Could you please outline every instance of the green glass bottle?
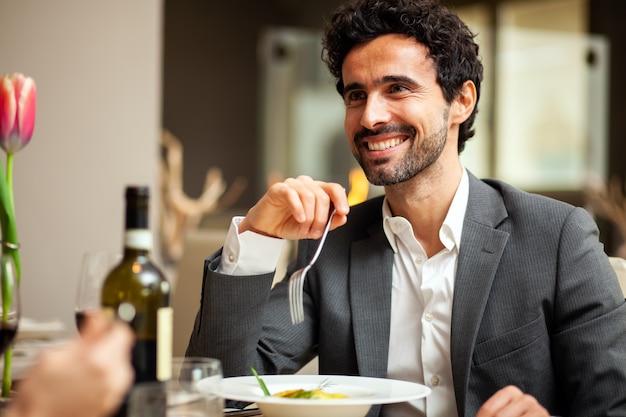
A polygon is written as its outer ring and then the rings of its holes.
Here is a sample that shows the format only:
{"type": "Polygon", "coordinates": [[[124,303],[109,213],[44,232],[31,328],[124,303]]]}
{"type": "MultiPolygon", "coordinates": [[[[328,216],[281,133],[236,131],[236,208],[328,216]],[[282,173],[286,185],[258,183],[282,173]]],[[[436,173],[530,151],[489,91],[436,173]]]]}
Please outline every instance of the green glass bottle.
{"type": "MultiPolygon", "coordinates": [[[[134,331],[136,338],[132,354],[132,362],[135,373],[135,384],[153,381],[164,381],[170,379],[171,371],[172,341],[172,310],[170,306],[170,284],[161,271],[150,259],[150,252],[153,244],[151,232],[148,227],[149,188],[144,186],[128,186],[125,193],[126,203],[123,258],[119,264],[111,270],[103,284],[101,298],[103,310],[128,323],[134,331]]],[[[124,415],[126,406],[117,415],[124,415]]]]}

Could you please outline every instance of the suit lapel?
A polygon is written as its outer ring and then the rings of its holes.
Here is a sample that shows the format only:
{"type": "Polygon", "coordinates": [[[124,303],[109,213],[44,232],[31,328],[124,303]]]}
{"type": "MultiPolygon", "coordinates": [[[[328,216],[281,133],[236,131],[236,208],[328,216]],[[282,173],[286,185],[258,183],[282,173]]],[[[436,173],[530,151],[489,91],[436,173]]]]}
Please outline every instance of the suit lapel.
{"type": "Polygon", "coordinates": [[[451,330],[451,360],[459,415],[463,415],[467,388],[469,381],[472,354],[481,320],[488,298],[491,286],[509,235],[505,232],[495,229],[507,216],[507,211],[499,193],[470,174],[470,194],[463,229],[455,283],[451,330]]]}
{"type": "Polygon", "coordinates": [[[385,377],[387,372],[390,326],[392,271],[393,252],[383,231],[380,221],[371,226],[370,238],[354,242],[351,247],[350,264],[350,301],[359,375],[371,377],[385,377]]]}

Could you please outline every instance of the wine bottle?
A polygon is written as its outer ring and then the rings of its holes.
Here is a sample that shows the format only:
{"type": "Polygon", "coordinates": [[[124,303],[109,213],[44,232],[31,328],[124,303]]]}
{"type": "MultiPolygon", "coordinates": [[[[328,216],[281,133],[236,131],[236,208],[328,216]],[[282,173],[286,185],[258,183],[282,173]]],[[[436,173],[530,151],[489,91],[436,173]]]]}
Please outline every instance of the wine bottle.
{"type": "MultiPolygon", "coordinates": [[[[125,195],[126,203],[123,257],[120,263],[108,274],[102,287],[101,302],[104,311],[128,323],[135,333],[135,341],[132,353],[132,363],[135,373],[135,384],[154,381],[164,381],[170,379],[171,371],[172,341],[172,310],[170,306],[170,284],[161,271],[150,259],[150,252],[152,248],[152,235],[148,227],[149,188],[144,186],[128,186],[125,195]]],[[[125,415],[126,403],[116,415],[121,416],[125,415]]]]}

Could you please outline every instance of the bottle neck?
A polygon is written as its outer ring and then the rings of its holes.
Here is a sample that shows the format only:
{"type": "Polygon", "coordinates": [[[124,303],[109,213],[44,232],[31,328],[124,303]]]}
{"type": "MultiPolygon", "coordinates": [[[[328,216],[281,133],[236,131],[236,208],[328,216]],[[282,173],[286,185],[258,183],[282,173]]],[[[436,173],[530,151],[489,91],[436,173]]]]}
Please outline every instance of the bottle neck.
{"type": "Polygon", "coordinates": [[[143,255],[147,256],[153,245],[152,234],[148,226],[148,190],[144,187],[128,187],[126,191],[125,228],[124,241],[124,248],[125,256],[143,255]]]}
{"type": "Polygon", "coordinates": [[[130,250],[136,252],[149,252],[152,248],[153,243],[152,234],[149,229],[126,229],[124,236],[124,247],[125,251],[130,250]]]}
{"type": "Polygon", "coordinates": [[[148,229],[148,216],[149,212],[148,207],[148,196],[147,189],[138,188],[134,188],[127,188],[126,197],[125,220],[125,230],[148,229]]]}

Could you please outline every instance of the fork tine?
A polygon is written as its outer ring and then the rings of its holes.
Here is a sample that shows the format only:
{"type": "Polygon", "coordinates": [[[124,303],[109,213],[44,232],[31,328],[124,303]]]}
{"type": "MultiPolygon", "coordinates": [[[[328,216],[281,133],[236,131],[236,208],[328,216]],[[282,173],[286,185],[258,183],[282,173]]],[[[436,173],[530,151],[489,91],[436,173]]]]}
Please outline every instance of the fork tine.
{"type": "Polygon", "coordinates": [[[293,276],[292,275],[289,279],[288,288],[289,310],[291,320],[293,324],[294,317],[293,314],[293,297],[292,293],[293,289],[293,276]]]}
{"type": "Polygon", "coordinates": [[[298,276],[298,281],[296,299],[296,323],[300,323],[304,320],[303,303],[303,292],[304,280],[307,269],[306,269],[298,276]]]}
{"type": "Polygon", "coordinates": [[[297,283],[297,276],[298,272],[292,274],[289,280],[289,303],[290,315],[292,324],[296,324],[296,317],[297,319],[295,308],[296,310],[295,303],[297,283]]]}
{"type": "Polygon", "coordinates": [[[292,308],[293,308],[293,313],[292,324],[296,324],[300,322],[299,319],[299,305],[300,301],[298,293],[299,291],[300,284],[301,274],[298,274],[294,281],[294,292],[292,308]]]}

